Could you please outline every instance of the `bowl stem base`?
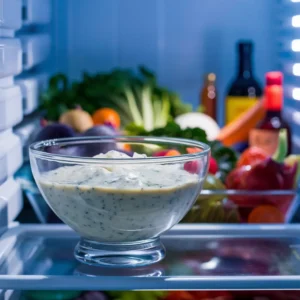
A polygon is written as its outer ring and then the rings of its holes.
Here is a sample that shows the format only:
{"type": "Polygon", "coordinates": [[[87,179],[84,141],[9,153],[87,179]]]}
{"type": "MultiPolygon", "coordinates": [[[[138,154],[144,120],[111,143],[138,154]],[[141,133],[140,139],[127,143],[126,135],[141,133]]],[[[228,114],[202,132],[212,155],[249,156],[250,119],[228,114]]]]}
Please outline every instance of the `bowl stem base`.
{"type": "Polygon", "coordinates": [[[79,261],[86,264],[96,266],[119,267],[138,267],[145,266],[161,261],[165,256],[165,249],[159,238],[137,243],[112,243],[110,244],[93,241],[85,239],[81,239],[77,245],[74,252],[75,258],[79,261]]]}

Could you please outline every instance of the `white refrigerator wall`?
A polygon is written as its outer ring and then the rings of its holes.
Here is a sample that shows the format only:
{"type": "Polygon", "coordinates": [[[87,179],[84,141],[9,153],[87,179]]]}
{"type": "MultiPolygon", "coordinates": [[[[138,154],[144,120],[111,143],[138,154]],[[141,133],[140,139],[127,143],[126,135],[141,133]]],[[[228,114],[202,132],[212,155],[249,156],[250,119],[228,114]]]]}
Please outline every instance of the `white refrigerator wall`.
{"type": "Polygon", "coordinates": [[[0,228],[7,225],[14,220],[22,209],[23,205],[22,193],[20,184],[14,178],[14,174],[23,165],[22,138],[14,130],[23,120],[26,115],[36,110],[39,105],[39,94],[47,79],[48,75],[45,69],[42,73],[40,67],[47,60],[51,47],[51,36],[47,29],[40,26],[45,26],[50,22],[51,16],[51,0],[0,0],[0,166],[0,217],[1,221],[0,228]]]}
{"type": "Polygon", "coordinates": [[[277,21],[280,8],[277,0],[124,0],[54,0],[53,16],[54,20],[53,36],[56,70],[67,73],[73,79],[79,79],[83,70],[91,72],[108,71],[115,67],[135,68],[142,64],[154,70],[158,76],[160,83],[180,93],[184,100],[198,106],[198,96],[203,80],[204,73],[213,72],[217,73],[217,82],[219,93],[219,120],[223,121],[223,105],[225,93],[229,83],[235,75],[237,59],[235,44],[240,39],[251,39],[255,44],[254,70],[259,80],[263,83],[265,72],[278,68],[277,21]]]}

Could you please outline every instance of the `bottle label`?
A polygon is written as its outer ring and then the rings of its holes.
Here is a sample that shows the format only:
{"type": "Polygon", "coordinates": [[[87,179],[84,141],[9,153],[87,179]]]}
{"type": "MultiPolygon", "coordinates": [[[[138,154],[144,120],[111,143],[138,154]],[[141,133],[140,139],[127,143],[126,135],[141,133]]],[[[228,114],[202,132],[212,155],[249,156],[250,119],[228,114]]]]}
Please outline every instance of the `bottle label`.
{"type": "Polygon", "coordinates": [[[257,98],[240,97],[234,96],[228,96],[226,100],[226,116],[225,123],[227,124],[238,118],[238,117],[249,109],[256,104],[259,99],[257,98]]]}
{"type": "Polygon", "coordinates": [[[279,139],[279,131],[268,130],[260,129],[253,129],[250,131],[249,138],[249,145],[258,147],[265,151],[269,156],[272,156],[275,152],[277,148],[279,139]]]}

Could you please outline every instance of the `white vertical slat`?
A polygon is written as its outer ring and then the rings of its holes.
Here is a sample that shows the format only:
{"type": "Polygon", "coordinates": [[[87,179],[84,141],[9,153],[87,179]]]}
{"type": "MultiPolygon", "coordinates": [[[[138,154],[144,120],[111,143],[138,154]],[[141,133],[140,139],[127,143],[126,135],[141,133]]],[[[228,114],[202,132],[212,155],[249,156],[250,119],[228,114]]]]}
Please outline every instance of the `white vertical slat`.
{"type": "Polygon", "coordinates": [[[281,12],[281,33],[278,38],[280,48],[279,59],[283,70],[285,74],[285,97],[284,114],[286,119],[290,122],[292,128],[294,152],[300,153],[300,82],[299,78],[300,74],[300,1],[284,0],[280,0],[281,12]]]}

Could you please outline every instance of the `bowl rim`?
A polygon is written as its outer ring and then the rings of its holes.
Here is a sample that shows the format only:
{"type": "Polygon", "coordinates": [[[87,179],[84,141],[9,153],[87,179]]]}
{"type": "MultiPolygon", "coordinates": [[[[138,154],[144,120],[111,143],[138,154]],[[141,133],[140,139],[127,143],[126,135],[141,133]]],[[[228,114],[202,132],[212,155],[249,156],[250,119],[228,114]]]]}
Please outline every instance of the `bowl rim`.
{"type": "Polygon", "coordinates": [[[30,157],[33,157],[62,163],[91,164],[140,164],[157,163],[161,164],[172,163],[176,163],[184,162],[207,156],[210,154],[210,148],[207,144],[189,139],[145,136],[100,136],[94,137],[76,137],[68,138],[50,139],[36,142],[31,144],[29,148],[30,157]],[[143,144],[159,143],[167,143],[184,146],[201,148],[203,151],[194,153],[184,154],[177,156],[152,157],[140,158],[106,158],[77,156],[73,156],[61,154],[55,154],[39,150],[40,146],[71,145],[82,144],[83,141],[87,143],[92,143],[96,141],[101,142],[106,142],[110,141],[122,143],[139,143],[143,144]]]}

